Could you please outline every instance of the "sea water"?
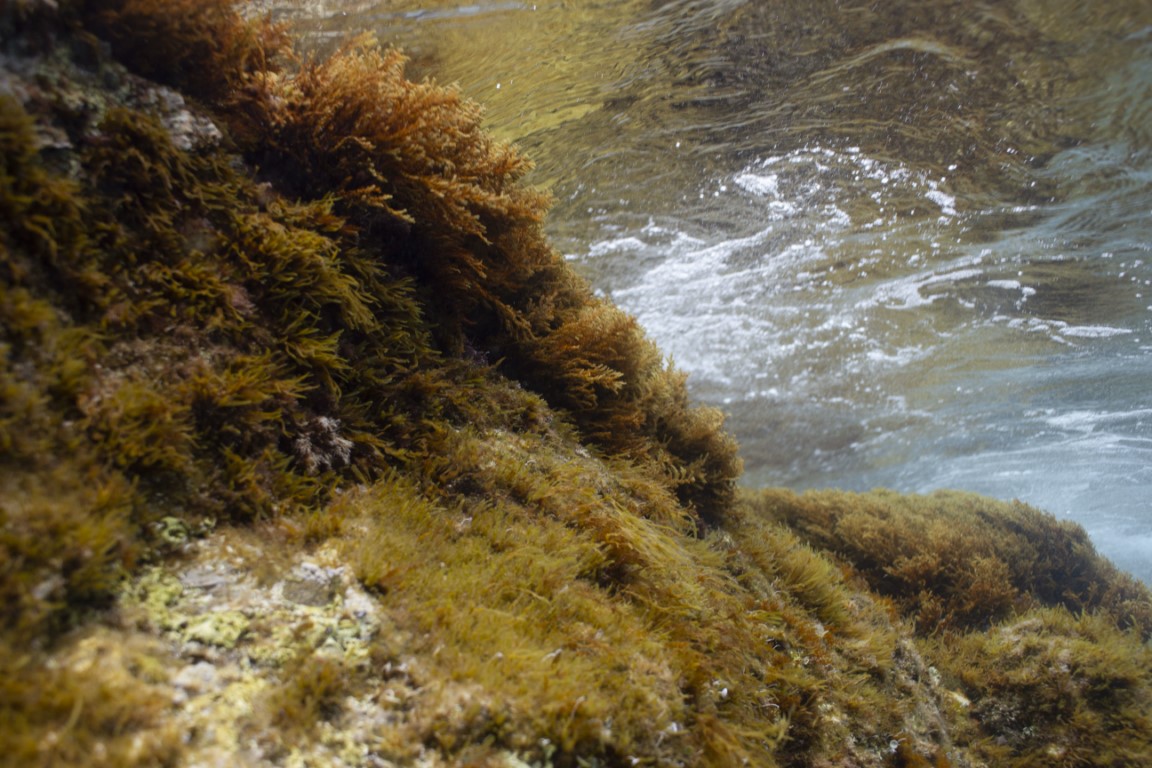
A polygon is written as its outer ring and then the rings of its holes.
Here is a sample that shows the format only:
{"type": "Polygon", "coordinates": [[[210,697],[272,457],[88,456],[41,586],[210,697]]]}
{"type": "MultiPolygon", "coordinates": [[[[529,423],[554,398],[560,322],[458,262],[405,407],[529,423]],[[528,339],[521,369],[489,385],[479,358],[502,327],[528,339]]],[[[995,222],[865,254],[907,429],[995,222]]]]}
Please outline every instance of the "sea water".
{"type": "Polygon", "coordinates": [[[696,399],[723,408],[742,447],[748,485],[866,489],[881,486],[913,492],[958,488],[1027,502],[1084,525],[1104,555],[1152,582],[1152,33],[1152,4],[1139,0],[892,0],[774,0],[479,2],[328,2],[265,4],[319,48],[367,28],[412,55],[411,74],[458,82],[466,93],[489,106],[488,123],[498,135],[518,142],[539,164],[531,180],[551,190],[557,201],[548,225],[552,238],[597,289],[634,314],[689,378],[696,399]]]}

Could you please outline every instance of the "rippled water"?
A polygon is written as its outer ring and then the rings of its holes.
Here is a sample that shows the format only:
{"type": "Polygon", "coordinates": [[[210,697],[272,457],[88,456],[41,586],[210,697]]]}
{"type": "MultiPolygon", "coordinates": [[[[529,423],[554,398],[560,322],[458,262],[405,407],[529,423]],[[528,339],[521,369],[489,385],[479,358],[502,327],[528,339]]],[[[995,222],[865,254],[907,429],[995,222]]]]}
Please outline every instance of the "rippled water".
{"type": "Polygon", "coordinates": [[[1152,197],[1152,5],[1143,0],[978,2],[943,0],[791,0],[475,2],[271,2],[319,49],[366,29],[412,55],[412,73],[454,82],[488,106],[488,123],[539,161],[534,181],[551,189],[558,201],[549,225],[556,242],[602,291],[632,312],[691,378],[696,397],[727,409],[753,484],[920,491],[949,486],[1027,501],[1085,524],[1105,554],[1152,582],[1152,197]]]}

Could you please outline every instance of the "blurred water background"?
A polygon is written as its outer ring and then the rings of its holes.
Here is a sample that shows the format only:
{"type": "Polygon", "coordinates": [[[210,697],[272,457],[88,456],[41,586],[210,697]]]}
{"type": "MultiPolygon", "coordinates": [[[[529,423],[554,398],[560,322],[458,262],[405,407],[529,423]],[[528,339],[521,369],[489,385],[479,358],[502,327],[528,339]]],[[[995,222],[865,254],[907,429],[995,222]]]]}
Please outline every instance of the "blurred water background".
{"type": "Polygon", "coordinates": [[[1102,553],[1152,583],[1152,10],[1147,0],[576,0],[453,2],[438,0],[267,0],[253,4],[292,24],[307,46],[323,52],[366,30],[410,54],[410,77],[452,82],[486,105],[488,126],[538,161],[531,182],[549,189],[557,201],[547,227],[555,242],[604,294],[632,312],[690,379],[693,396],[727,411],[746,464],[745,484],[911,491],[957,488],[1030,503],[1085,525],[1102,553]]]}

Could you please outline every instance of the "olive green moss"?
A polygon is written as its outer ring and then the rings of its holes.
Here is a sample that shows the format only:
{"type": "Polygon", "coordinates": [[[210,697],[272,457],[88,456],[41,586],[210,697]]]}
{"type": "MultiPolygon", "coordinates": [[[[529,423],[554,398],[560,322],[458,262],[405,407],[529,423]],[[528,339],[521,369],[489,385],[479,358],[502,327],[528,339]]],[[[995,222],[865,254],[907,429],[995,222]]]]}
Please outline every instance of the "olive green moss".
{"type": "Polygon", "coordinates": [[[1152,648],[1152,604],[1146,587],[1098,556],[1082,527],[1017,502],[1004,503],[966,493],[942,492],[922,497],[881,491],[862,494],[828,491],[801,493],[769,489],[746,497],[749,515],[786,525],[811,545],[843,562],[851,578],[892,603],[893,611],[908,619],[926,642],[921,646],[955,696],[949,702],[955,724],[953,739],[992,766],[1143,765],[1152,755],[1152,648]]]}
{"type": "Polygon", "coordinates": [[[1005,503],[968,493],[940,492],[927,496],[903,495],[884,490],[864,494],[827,491],[798,494],[780,489],[758,493],[747,502],[754,512],[789,526],[811,545],[838,555],[877,593],[891,599],[924,636],[947,630],[985,629],[993,623],[1038,606],[1058,606],[1075,612],[1096,611],[1105,613],[1122,628],[1132,628],[1146,639],[1152,636],[1152,609],[1147,588],[1097,554],[1083,527],[1018,502],[1005,503]]]}
{"type": "Polygon", "coordinates": [[[178,765],[216,731],[269,744],[264,760],[289,764],[319,743],[356,746],[355,759],[434,764],[898,766],[1123,765],[1147,744],[1149,593],[1096,556],[1082,530],[1030,509],[967,495],[735,493],[740,460],[717,412],[690,404],[685,383],[631,317],[593,294],[541,234],[547,199],[522,183],[529,161],[480,129],[480,109],[451,88],[406,80],[402,55],[359,38],[329,59],[294,61],[283,29],[241,17],[228,0],[80,1],[7,5],[0,13],[13,84],[0,95],[0,719],[0,754],[20,765],[178,765]],[[308,620],[270,652],[267,618],[218,594],[212,611],[169,623],[146,606],[180,600],[180,564],[246,543],[238,580],[274,581],[303,554],[322,550],[346,566],[382,615],[355,660],[329,655],[308,620]],[[250,672],[219,723],[177,719],[168,667],[210,658],[250,672]],[[377,726],[337,739],[359,707],[377,708],[377,726]]]}
{"type": "Polygon", "coordinates": [[[175,765],[181,749],[181,734],[166,721],[172,702],[161,683],[167,678],[169,657],[162,643],[146,637],[106,631],[97,631],[54,657],[51,665],[32,662],[26,648],[0,644],[0,710],[4,718],[2,764],[13,766],[63,765],[152,766],[175,765]]]}
{"type": "MultiPolygon", "coordinates": [[[[243,151],[279,189],[296,198],[331,200],[347,232],[371,238],[374,259],[415,278],[438,348],[451,355],[482,354],[568,414],[586,439],[607,450],[651,463],[706,524],[721,518],[740,468],[733,441],[722,432],[719,413],[689,406],[683,375],[671,370],[631,317],[593,295],[543,236],[540,227],[548,202],[544,195],[518,182],[532,165],[513,148],[493,140],[481,127],[481,110],[453,89],[404,79],[404,57],[394,50],[382,51],[371,38],[358,38],[329,60],[304,62],[290,77],[270,68],[247,75],[225,119],[243,151]]],[[[120,52],[148,71],[153,50],[129,46],[120,52]]],[[[130,3],[138,15],[150,4],[130,3]]],[[[160,2],[157,14],[171,12],[160,2]]]]}
{"type": "Polygon", "coordinates": [[[1147,764],[1152,736],[1152,649],[1132,632],[1121,631],[1105,614],[1073,614],[1063,608],[1038,608],[1007,620],[987,632],[950,635],[934,643],[930,653],[949,682],[962,690],[971,703],[956,735],[991,764],[1022,768],[1026,766],[1131,766],[1147,764]]]}

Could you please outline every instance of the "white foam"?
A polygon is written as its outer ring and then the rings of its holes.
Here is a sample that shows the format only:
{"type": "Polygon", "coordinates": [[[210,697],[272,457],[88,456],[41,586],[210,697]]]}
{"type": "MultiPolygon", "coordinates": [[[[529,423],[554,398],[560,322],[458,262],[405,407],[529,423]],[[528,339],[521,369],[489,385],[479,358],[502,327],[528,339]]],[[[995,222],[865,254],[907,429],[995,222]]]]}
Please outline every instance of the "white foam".
{"type": "Polygon", "coordinates": [[[945,282],[957,282],[962,280],[966,280],[978,277],[983,274],[983,270],[978,268],[962,268],[950,272],[934,275],[924,281],[922,285],[927,285],[945,282]]]}
{"type": "Polygon", "coordinates": [[[941,210],[941,214],[945,217],[955,216],[957,213],[955,206],[956,198],[936,188],[933,188],[925,193],[925,197],[937,204],[941,210]]]}
{"type": "Polygon", "coordinates": [[[1048,416],[1043,420],[1050,426],[1060,429],[1081,432],[1085,434],[1093,432],[1099,428],[1111,425],[1121,425],[1152,417],[1152,409],[1146,408],[1125,411],[1113,412],[1078,410],[1048,416]]]}
{"type": "Polygon", "coordinates": [[[926,276],[922,273],[891,281],[877,287],[872,296],[858,303],[858,308],[866,308],[872,306],[882,306],[893,309],[912,309],[929,305],[941,298],[943,294],[925,295],[921,290],[927,287],[947,283],[953,283],[979,277],[983,274],[983,270],[976,268],[963,268],[944,273],[931,273],[926,276]]]}
{"type": "Polygon", "coordinates": [[[623,238],[599,241],[590,245],[587,256],[591,258],[596,258],[612,254],[628,251],[639,250],[644,248],[646,244],[638,238],[634,237],[625,237],[623,238]]]}
{"type": "Polygon", "coordinates": [[[902,279],[878,286],[871,296],[857,303],[857,309],[867,309],[877,305],[893,309],[911,309],[928,305],[935,301],[940,296],[933,296],[925,297],[920,291],[921,283],[914,279],[902,279]]]}
{"type": "Polygon", "coordinates": [[[1076,338],[1106,338],[1121,335],[1125,335],[1133,333],[1130,329],[1110,327],[1108,326],[1067,326],[1060,329],[1059,333],[1063,336],[1068,336],[1076,338]]]}
{"type": "Polygon", "coordinates": [[[880,349],[871,349],[866,354],[867,359],[874,364],[892,367],[901,367],[906,366],[923,356],[924,350],[918,347],[904,347],[891,352],[887,352],[880,349]]]}
{"type": "Polygon", "coordinates": [[[599,243],[596,253],[611,254],[614,259],[660,254],[660,261],[638,275],[634,283],[611,292],[616,303],[635,315],[677,365],[691,373],[695,381],[730,387],[779,356],[800,355],[807,341],[784,332],[793,321],[786,317],[790,308],[773,304],[771,298],[786,290],[810,260],[822,258],[822,250],[811,242],[776,245],[774,229],[770,226],[748,236],[708,244],[681,233],[648,231],[599,243]]]}
{"type": "Polygon", "coordinates": [[[745,172],[736,176],[733,180],[736,185],[753,195],[779,197],[779,179],[777,174],[761,175],[745,172]]]}
{"type": "Polygon", "coordinates": [[[1059,429],[1079,431],[1086,433],[1093,431],[1101,422],[1105,414],[1093,411],[1070,411],[1056,415],[1047,417],[1044,421],[1049,425],[1059,429]]]}

